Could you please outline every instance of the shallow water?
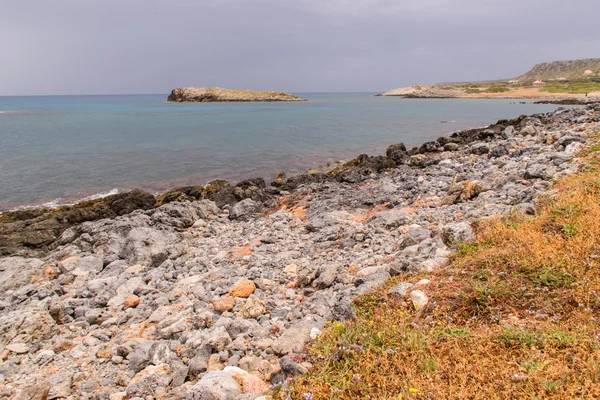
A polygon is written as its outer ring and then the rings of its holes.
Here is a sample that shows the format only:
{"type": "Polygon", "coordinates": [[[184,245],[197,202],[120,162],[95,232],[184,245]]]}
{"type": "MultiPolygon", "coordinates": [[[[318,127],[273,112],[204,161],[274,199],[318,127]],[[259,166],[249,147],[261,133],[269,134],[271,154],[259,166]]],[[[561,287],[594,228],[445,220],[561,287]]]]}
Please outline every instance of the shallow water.
{"type": "Polygon", "coordinates": [[[213,179],[222,178],[233,180],[257,176],[271,178],[280,170],[296,172],[327,161],[350,158],[362,153],[383,153],[387,145],[403,141],[411,147],[457,130],[489,124],[499,119],[556,109],[553,105],[513,104],[516,100],[496,99],[411,99],[375,97],[371,94],[299,94],[310,101],[299,103],[165,103],[165,95],[0,97],[0,210],[49,202],[67,202],[110,190],[138,187],[155,192],[184,184],[203,184],[213,179]]]}

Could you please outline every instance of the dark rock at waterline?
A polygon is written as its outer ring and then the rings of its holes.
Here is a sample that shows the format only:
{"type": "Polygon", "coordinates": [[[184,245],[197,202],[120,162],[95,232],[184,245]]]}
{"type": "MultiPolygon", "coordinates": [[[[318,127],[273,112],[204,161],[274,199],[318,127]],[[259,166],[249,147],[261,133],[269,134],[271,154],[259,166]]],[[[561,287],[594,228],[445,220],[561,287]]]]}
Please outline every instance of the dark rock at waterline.
{"type": "Polygon", "coordinates": [[[423,144],[419,147],[419,153],[422,154],[433,152],[437,152],[440,148],[440,144],[436,141],[431,141],[423,144]]]}
{"type": "Polygon", "coordinates": [[[386,155],[391,158],[393,154],[399,151],[401,152],[405,152],[408,150],[403,142],[397,144],[391,145],[386,149],[386,155]]]}
{"type": "Polygon", "coordinates": [[[257,202],[264,202],[270,199],[271,195],[266,191],[266,181],[262,178],[255,178],[251,179],[245,180],[236,184],[233,190],[233,194],[238,200],[251,199],[257,202]]]}
{"type": "Polygon", "coordinates": [[[301,174],[292,176],[288,178],[283,182],[277,181],[273,182],[273,186],[277,186],[286,191],[291,191],[297,188],[298,186],[313,183],[321,183],[326,181],[333,180],[334,176],[321,173],[311,173],[309,174],[301,174]]]}
{"type": "Polygon", "coordinates": [[[0,216],[0,255],[32,255],[53,248],[56,241],[67,228],[80,223],[125,215],[139,209],[144,210],[154,208],[156,201],[155,197],[150,193],[137,189],[132,191],[113,195],[100,199],[82,202],[73,206],[65,206],[52,210],[37,209],[33,210],[8,212],[0,216]]]}
{"type": "Polygon", "coordinates": [[[392,159],[386,156],[369,156],[365,154],[361,154],[355,159],[346,164],[347,169],[357,168],[364,174],[375,174],[387,169],[396,168],[396,163],[392,159]]]}
{"type": "Polygon", "coordinates": [[[184,187],[179,187],[173,188],[162,194],[157,197],[156,205],[159,206],[173,202],[178,201],[192,201],[201,199],[203,197],[204,191],[202,187],[188,186],[184,187]]]}
{"type": "Polygon", "coordinates": [[[406,163],[409,157],[407,153],[407,150],[403,142],[389,146],[386,150],[386,156],[395,162],[396,165],[398,165],[406,163]]]}
{"type": "Polygon", "coordinates": [[[238,201],[233,192],[233,187],[228,181],[222,180],[216,180],[209,183],[205,188],[204,198],[208,199],[215,202],[217,206],[221,208],[226,205],[233,205],[238,201]]]}
{"type": "Polygon", "coordinates": [[[266,184],[263,178],[255,178],[244,180],[233,186],[228,181],[222,180],[216,180],[211,182],[206,186],[189,186],[173,188],[162,194],[157,197],[156,207],[176,201],[193,201],[205,199],[212,200],[220,207],[227,205],[233,205],[239,201],[249,198],[255,201],[263,202],[268,200],[271,196],[266,189],[266,184]]]}

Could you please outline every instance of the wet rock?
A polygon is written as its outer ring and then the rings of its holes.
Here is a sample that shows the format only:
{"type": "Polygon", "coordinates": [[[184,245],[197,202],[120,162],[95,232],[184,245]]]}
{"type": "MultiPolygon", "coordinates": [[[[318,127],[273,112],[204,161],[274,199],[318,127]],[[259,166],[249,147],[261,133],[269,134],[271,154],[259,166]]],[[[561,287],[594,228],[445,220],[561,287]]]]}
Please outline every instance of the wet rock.
{"type": "Polygon", "coordinates": [[[389,146],[386,150],[386,155],[389,159],[393,160],[396,165],[398,165],[406,163],[409,157],[407,150],[403,142],[389,146]]]}
{"type": "Polygon", "coordinates": [[[422,154],[434,152],[437,152],[440,148],[440,144],[436,141],[431,141],[423,144],[419,147],[419,153],[422,154]]]}
{"type": "Polygon", "coordinates": [[[203,197],[204,191],[202,187],[186,186],[182,187],[173,188],[162,194],[157,197],[156,201],[156,205],[159,206],[173,202],[192,201],[198,200],[203,197]]]}
{"type": "Polygon", "coordinates": [[[370,156],[363,154],[345,165],[345,168],[356,168],[360,170],[364,174],[376,174],[386,169],[395,168],[396,164],[392,159],[385,156],[370,156]]]}
{"type": "Polygon", "coordinates": [[[266,191],[266,184],[263,178],[255,178],[242,181],[236,184],[233,191],[234,194],[238,200],[251,199],[256,202],[263,202],[268,200],[270,196],[266,191]]]}
{"type": "MultiPolygon", "coordinates": [[[[130,192],[116,194],[101,199],[83,202],[73,206],[63,207],[44,213],[4,213],[0,218],[0,255],[23,254],[40,254],[44,251],[55,247],[55,243],[68,228],[86,221],[93,221],[125,215],[139,209],[145,210],[153,208],[155,204],[155,197],[149,193],[139,190],[134,190],[130,192]]],[[[78,235],[73,234],[69,237],[73,238],[78,235]]]]}

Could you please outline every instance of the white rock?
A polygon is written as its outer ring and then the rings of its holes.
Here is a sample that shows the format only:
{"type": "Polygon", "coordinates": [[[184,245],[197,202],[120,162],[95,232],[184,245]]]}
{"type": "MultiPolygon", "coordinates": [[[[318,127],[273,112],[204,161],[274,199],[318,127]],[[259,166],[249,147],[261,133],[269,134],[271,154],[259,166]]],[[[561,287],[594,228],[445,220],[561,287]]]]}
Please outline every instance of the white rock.
{"type": "Polygon", "coordinates": [[[28,352],[29,348],[26,344],[22,343],[14,343],[6,346],[4,347],[8,350],[14,353],[20,354],[24,354],[28,352]]]}
{"type": "Polygon", "coordinates": [[[313,327],[310,332],[310,337],[313,341],[314,340],[321,334],[321,330],[315,327],[313,327]]]}
{"type": "Polygon", "coordinates": [[[415,308],[419,311],[423,309],[428,303],[429,299],[428,298],[424,292],[420,290],[415,290],[410,293],[411,299],[415,308]]]}
{"type": "Polygon", "coordinates": [[[235,400],[240,394],[240,385],[235,381],[231,375],[223,371],[215,371],[208,373],[197,383],[188,390],[186,398],[188,400],[235,400]]]}

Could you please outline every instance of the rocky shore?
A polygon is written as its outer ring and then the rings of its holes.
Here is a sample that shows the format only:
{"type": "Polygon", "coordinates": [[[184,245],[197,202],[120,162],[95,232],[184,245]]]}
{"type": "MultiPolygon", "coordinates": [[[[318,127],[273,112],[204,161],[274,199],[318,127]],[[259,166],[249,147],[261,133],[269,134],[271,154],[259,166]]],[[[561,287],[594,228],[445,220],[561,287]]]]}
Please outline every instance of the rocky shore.
{"type": "Polygon", "coordinates": [[[227,89],[216,87],[211,88],[203,87],[187,87],[183,88],[174,88],[168,98],[168,102],[274,102],[297,101],[304,101],[303,99],[291,94],[280,92],[265,92],[246,90],[227,89]]]}
{"type": "Polygon", "coordinates": [[[221,180],[204,187],[176,188],[158,197],[138,191],[58,210],[36,210],[3,214],[0,218],[0,342],[0,397],[27,399],[263,399],[270,386],[285,384],[285,380],[312,367],[302,359],[303,347],[318,335],[327,321],[353,318],[352,299],[385,282],[389,277],[447,266],[456,243],[473,238],[474,222],[488,216],[516,211],[535,213],[537,195],[552,193],[552,179],[578,171],[577,161],[571,158],[585,145],[589,131],[600,129],[600,104],[499,121],[489,127],[458,132],[409,150],[401,143],[390,146],[384,156],[363,155],[327,173],[316,173],[287,177],[282,173],[270,186],[259,178],[232,185],[221,180]]]}
{"type": "Polygon", "coordinates": [[[566,105],[588,105],[593,104],[600,103],[600,96],[585,96],[587,97],[567,98],[560,99],[554,100],[542,100],[534,102],[534,104],[543,104],[566,105]]]}

